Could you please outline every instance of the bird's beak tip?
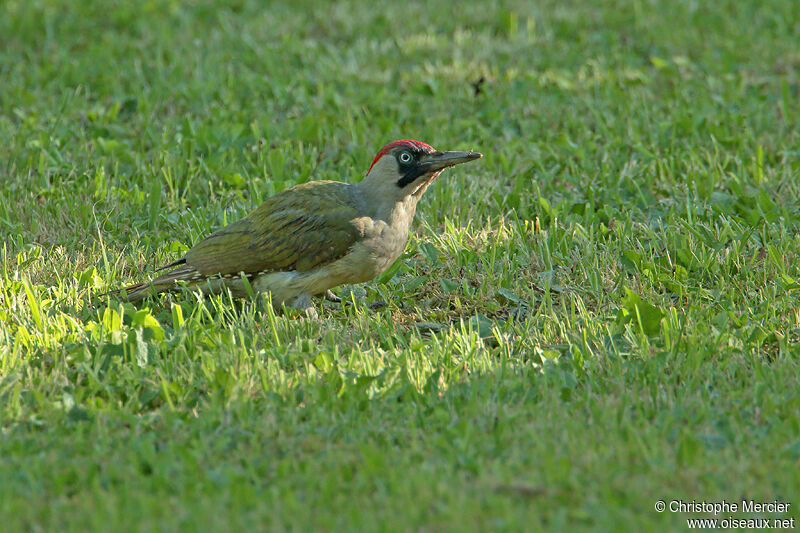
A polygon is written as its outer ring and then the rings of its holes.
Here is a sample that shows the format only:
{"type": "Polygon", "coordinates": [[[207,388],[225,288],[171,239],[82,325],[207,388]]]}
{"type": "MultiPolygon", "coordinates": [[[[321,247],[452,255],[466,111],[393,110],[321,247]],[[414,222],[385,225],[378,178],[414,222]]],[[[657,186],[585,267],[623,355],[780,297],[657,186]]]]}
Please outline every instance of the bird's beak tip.
{"type": "Polygon", "coordinates": [[[438,170],[448,167],[482,158],[482,153],[471,151],[469,152],[439,152],[433,157],[429,164],[438,170]]]}

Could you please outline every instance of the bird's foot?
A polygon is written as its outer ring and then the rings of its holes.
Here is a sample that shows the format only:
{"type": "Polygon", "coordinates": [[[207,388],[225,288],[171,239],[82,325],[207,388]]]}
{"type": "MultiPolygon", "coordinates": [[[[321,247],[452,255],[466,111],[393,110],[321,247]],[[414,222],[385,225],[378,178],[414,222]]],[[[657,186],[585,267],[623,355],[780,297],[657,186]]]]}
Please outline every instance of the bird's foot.
{"type": "MultiPolygon", "coordinates": [[[[327,290],[323,296],[324,299],[335,303],[341,303],[343,302],[348,305],[353,305],[353,300],[348,298],[349,299],[344,299],[334,294],[331,290],[327,290]]],[[[368,305],[368,309],[372,311],[376,311],[383,308],[387,306],[387,302],[383,300],[379,300],[368,305]]]]}
{"type": "Polygon", "coordinates": [[[288,305],[305,315],[305,318],[316,321],[319,320],[319,316],[315,307],[314,306],[310,295],[306,294],[298,296],[288,305]]]}
{"type": "Polygon", "coordinates": [[[306,308],[302,310],[305,315],[305,318],[309,320],[315,321],[319,321],[319,316],[317,311],[315,307],[311,306],[306,308]]]}
{"type": "Polygon", "coordinates": [[[325,292],[324,297],[327,300],[336,303],[341,303],[342,299],[339,296],[335,295],[330,289],[325,292]]]}

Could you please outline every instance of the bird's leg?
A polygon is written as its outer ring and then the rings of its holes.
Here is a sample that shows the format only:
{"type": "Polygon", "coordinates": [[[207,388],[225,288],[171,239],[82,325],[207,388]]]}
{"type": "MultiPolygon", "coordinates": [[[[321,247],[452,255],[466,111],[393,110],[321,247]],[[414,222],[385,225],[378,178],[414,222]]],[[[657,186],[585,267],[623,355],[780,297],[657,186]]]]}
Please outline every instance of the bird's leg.
{"type": "Polygon", "coordinates": [[[329,288],[324,294],[324,298],[329,301],[336,303],[341,303],[342,299],[338,296],[333,293],[329,288]]]}
{"type": "MultiPolygon", "coordinates": [[[[331,301],[336,303],[340,303],[343,301],[341,297],[335,295],[331,290],[327,290],[323,296],[326,300],[331,301]]],[[[383,299],[368,305],[368,307],[371,311],[375,311],[383,308],[387,306],[387,304],[383,299]]],[[[344,302],[349,305],[353,304],[352,300],[349,299],[344,302]]]]}
{"type": "Polygon", "coordinates": [[[316,308],[314,306],[310,295],[306,294],[301,294],[292,301],[289,306],[304,313],[306,317],[312,320],[318,320],[319,318],[316,308]]]}

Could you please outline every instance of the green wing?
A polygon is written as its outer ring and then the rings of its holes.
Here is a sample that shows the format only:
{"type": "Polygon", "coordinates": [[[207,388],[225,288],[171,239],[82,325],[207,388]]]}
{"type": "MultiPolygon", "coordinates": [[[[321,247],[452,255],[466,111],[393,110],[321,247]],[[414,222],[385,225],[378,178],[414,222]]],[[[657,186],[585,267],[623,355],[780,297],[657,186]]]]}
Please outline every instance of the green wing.
{"type": "Polygon", "coordinates": [[[184,257],[186,265],[204,276],[291,270],[306,271],[341,258],[362,235],[353,221],[359,217],[346,185],[338,182],[318,181],[295,186],[270,198],[245,218],[222,228],[195,245],[184,257]]]}

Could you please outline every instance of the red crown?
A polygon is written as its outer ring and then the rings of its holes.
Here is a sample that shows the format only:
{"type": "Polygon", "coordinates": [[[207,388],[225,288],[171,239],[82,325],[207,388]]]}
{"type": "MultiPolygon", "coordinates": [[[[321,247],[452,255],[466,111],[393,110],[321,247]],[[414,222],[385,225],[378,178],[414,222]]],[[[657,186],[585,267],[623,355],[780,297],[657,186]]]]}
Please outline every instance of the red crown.
{"type": "Polygon", "coordinates": [[[377,161],[390,150],[398,146],[406,146],[413,149],[423,150],[427,152],[434,151],[433,147],[423,142],[415,140],[404,139],[392,142],[384,146],[376,155],[367,173],[368,174],[377,161]]]}

